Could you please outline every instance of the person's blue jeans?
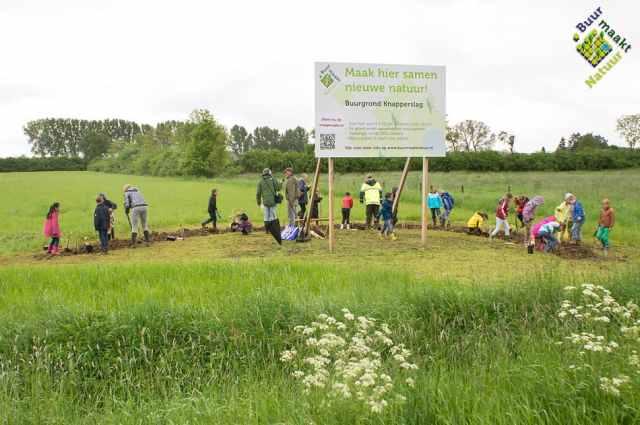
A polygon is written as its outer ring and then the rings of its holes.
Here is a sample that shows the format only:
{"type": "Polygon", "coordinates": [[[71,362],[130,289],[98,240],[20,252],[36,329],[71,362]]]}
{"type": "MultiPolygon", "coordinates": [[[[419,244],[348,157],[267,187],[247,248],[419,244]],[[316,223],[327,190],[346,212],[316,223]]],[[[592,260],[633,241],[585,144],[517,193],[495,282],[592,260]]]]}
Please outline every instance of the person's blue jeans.
{"type": "Polygon", "coordinates": [[[108,229],[99,229],[98,232],[100,242],[101,250],[104,252],[108,251],[108,229]]]}
{"type": "Polygon", "coordinates": [[[574,241],[581,241],[581,230],[583,223],[584,222],[573,222],[571,230],[571,239],[574,241]]]}
{"type": "Polygon", "coordinates": [[[544,251],[546,252],[553,251],[557,245],[558,241],[556,237],[552,234],[547,232],[539,232],[539,236],[542,240],[544,243],[544,251]]]}

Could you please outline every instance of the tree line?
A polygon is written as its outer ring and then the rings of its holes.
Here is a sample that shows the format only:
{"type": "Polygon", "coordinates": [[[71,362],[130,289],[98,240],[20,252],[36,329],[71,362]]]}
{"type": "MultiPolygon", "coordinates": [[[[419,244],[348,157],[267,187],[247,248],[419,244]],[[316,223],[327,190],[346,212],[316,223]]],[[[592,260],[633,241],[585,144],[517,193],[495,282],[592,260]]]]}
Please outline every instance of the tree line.
{"type": "MultiPolygon", "coordinates": [[[[313,145],[308,143],[315,135],[300,126],[283,131],[265,126],[257,127],[251,132],[241,125],[235,125],[228,131],[206,110],[195,110],[186,121],[165,121],[154,126],[118,119],[110,119],[98,121],[48,118],[29,122],[23,127],[33,153],[42,159],[69,158],[82,161],[88,169],[97,171],[165,176],[200,176],[211,177],[225,173],[258,172],[269,166],[276,169],[291,166],[300,171],[312,171],[315,164],[313,145]]],[[[503,171],[602,169],[635,167],[640,166],[635,148],[640,140],[640,114],[620,117],[616,128],[631,149],[612,147],[605,138],[599,135],[574,133],[567,138],[561,138],[554,153],[541,152],[534,154],[519,154],[515,152],[515,136],[505,131],[495,132],[483,121],[466,120],[447,127],[446,142],[449,151],[446,158],[432,158],[432,169],[445,171],[452,170],[503,171]]],[[[336,160],[337,171],[348,172],[395,170],[401,167],[403,159],[354,158],[336,160]]],[[[25,158],[6,166],[14,171],[17,163],[28,169],[41,169],[43,165],[34,161],[31,166],[25,158]]]]}

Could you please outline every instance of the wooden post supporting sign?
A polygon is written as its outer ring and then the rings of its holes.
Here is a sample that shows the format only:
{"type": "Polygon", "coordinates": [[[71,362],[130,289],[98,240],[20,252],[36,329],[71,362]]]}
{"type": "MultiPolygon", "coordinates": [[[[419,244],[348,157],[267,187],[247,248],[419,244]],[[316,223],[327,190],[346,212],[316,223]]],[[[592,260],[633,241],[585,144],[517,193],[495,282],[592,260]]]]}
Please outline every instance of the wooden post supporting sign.
{"type": "Polygon", "coordinates": [[[334,214],[334,158],[329,157],[328,160],[328,205],[329,211],[328,215],[329,221],[328,225],[329,249],[330,252],[333,253],[335,248],[335,237],[334,214]]]}
{"type": "Polygon", "coordinates": [[[409,169],[411,159],[409,156],[406,160],[404,168],[401,176],[400,181],[396,195],[393,201],[393,206],[392,210],[394,214],[397,213],[398,204],[405,185],[409,169]]]}
{"type": "Polygon", "coordinates": [[[428,159],[425,157],[423,157],[422,183],[421,194],[421,209],[422,213],[421,218],[421,241],[423,248],[426,246],[427,228],[427,205],[426,200],[427,196],[428,176],[428,159]]]}

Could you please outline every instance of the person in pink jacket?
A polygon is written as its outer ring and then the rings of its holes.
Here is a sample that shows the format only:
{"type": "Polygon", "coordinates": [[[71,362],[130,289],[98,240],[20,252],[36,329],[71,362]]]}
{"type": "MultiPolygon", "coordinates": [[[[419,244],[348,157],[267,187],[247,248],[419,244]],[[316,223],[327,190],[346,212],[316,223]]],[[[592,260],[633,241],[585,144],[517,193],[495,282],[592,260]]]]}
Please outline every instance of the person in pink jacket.
{"type": "Polygon", "coordinates": [[[57,201],[51,205],[47,214],[44,223],[44,228],[43,232],[46,237],[51,239],[48,248],[47,253],[50,255],[59,255],[59,245],[61,233],[58,219],[60,210],[60,205],[57,201]]]}

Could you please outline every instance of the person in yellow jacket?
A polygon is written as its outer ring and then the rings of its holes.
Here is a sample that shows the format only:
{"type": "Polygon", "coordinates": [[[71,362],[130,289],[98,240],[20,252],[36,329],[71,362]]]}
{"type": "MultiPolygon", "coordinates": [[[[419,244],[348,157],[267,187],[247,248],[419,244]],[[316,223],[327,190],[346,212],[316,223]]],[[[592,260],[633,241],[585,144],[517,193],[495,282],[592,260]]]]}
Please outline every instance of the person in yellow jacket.
{"type": "Polygon", "coordinates": [[[472,216],[467,223],[467,230],[469,234],[473,234],[480,235],[482,234],[482,228],[486,220],[488,220],[488,215],[483,212],[475,212],[472,216]]]}
{"type": "Polygon", "coordinates": [[[569,240],[569,233],[568,229],[570,228],[568,225],[571,219],[572,215],[572,207],[574,196],[572,193],[566,193],[564,199],[562,203],[556,207],[554,216],[560,225],[559,238],[561,240],[569,240]]]}
{"type": "Polygon", "coordinates": [[[382,186],[369,174],[360,189],[360,203],[364,203],[366,208],[366,224],[367,228],[371,228],[372,221],[374,221],[376,228],[379,226],[379,220],[378,215],[381,203],[382,193],[382,186]]]}

